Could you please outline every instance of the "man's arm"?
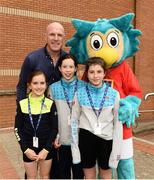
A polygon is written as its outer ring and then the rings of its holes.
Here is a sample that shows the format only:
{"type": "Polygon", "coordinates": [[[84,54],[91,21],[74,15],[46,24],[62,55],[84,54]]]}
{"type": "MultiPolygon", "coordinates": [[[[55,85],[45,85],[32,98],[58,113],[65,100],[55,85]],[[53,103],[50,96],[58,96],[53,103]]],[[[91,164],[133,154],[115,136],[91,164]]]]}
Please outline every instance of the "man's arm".
{"type": "Polygon", "coordinates": [[[26,98],[27,88],[27,80],[28,76],[32,71],[31,63],[30,60],[29,56],[27,56],[24,61],[23,66],[22,64],[21,71],[19,76],[19,80],[16,88],[17,94],[17,103],[21,100],[25,98],[26,98]]]}

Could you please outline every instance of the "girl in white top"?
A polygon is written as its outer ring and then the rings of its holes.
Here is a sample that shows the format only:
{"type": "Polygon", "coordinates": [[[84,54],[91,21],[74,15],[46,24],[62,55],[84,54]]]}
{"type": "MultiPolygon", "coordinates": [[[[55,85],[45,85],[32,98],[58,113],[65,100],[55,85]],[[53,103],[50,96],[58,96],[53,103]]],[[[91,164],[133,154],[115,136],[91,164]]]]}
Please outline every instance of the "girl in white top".
{"type": "Polygon", "coordinates": [[[96,170],[95,166],[97,160],[100,173],[100,179],[111,179],[111,171],[110,167],[116,168],[120,158],[122,137],[123,136],[122,125],[120,121],[118,121],[118,115],[119,101],[120,97],[118,92],[112,88],[109,84],[104,81],[105,71],[104,69],[105,65],[102,59],[97,57],[93,57],[88,60],[86,66],[86,70],[89,83],[86,84],[79,89],[78,88],[77,94],[75,97],[75,102],[73,106],[72,118],[72,122],[75,122],[79,120],[79,146],[81,157],[81,163],[84,171],[85,179],[96,179],[96,170]]]}
{"type": "Polygon", "coordinates": [[[57,82],[50,85],[50,94],[52,99],[54,99],[57,107],[58,115],[58,134],[57,138],[55,142],[55,147],[58,148],[58,152],[59,160],[58,162],[59,166],[59,178],[62,179],[83,179],[83,173],[80,162],[80,156],[75,156],[78,154],[80,155],[79,151],[78,144],[74,144],[71,134],[71,128],[70,119],[72,111],[72,107],[74,96],[78,88],[80,88],[84,83],[84,82],[78,79],[75,74],[76,74],[77,68],[77,63],[76,58],[68,54],[61,57],[58,62],[58,66],[62,76],[61,80],[57,82]]]}

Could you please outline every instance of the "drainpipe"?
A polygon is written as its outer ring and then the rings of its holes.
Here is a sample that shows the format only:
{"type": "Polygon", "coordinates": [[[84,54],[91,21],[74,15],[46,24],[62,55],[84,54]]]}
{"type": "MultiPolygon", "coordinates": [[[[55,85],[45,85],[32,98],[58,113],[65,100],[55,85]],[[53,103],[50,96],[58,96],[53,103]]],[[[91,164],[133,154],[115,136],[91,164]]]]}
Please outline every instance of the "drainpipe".
{"type": "MultiPolygon", "coordinates": [[[[137,12],[137,9],[136,11],[137,5],[137,0],[134,0],[134,12],[135,16],[134,21],[134,28],[136,28],[137,12]]],[[[135,56],[133,56],[133,71],[135,74],[136,70],[136,65],[135,60],[135,56]]]]}

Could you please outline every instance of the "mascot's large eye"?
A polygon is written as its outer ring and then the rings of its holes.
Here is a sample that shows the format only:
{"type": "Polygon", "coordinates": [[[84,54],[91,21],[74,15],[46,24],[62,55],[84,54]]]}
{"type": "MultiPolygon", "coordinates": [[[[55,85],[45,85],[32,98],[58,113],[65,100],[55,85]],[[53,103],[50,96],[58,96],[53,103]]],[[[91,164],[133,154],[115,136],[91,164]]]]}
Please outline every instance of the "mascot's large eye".
{"type": "Polygon", "coordinates": [[[119,44],[119,39],[118,35],[114,32],[111,32],[107,37],[107,41],[110,47],[114,48],[118,46],[119,44]]]}
{"type": "Polygon", "coordinates": [[[101,37],[98,35],[93,35],[91,39],[91,40],[90,44],[91,42],[91,47],[95,50],[99,50],[102,46],[103,45],[103,41],[101,37]]]}

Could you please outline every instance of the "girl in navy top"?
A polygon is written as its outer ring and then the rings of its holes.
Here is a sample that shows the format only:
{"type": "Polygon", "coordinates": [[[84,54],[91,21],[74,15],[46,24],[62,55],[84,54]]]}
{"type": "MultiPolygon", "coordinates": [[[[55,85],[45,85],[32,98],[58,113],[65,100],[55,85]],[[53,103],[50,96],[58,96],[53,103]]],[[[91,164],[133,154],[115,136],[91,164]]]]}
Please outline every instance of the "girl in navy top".
{"type": "Polygon", "coordinates": [[[45,97],[45,92],[47,88],[46,75],[41,71],[38,70],[31,73],[28,79],[28,85],[30,92],[27,99],[20,100],[15,119],[15,134],[20,146],[23,153],[23,158],[25,170],[27,175],[27,179],[33,179],[37,178],[38,164],[40,167],[40,177],[43,179],[48,179],[52,161],[52,142],[54,141],[57,134],[58,126],[57,113],[55,104],[52,100],[45,97]]]}

